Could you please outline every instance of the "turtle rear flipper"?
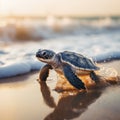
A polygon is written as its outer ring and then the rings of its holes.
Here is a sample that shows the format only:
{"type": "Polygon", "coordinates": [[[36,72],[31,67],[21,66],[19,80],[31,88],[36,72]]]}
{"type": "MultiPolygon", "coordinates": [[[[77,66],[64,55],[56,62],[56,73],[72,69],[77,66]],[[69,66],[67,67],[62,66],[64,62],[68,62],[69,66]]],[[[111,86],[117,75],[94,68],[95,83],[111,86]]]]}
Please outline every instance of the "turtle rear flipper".
{"type": "Polygon", "coordinates": [[[41,81],[46,81],[47,78],[49,74],[49,70],[52,69],[51,65],[47,64],[44,66],[43,67],[40,71],[39,78],[41,81]]]}
{"type": "Polygon", "coordinates": [[[70,83],[71,84],[76,88],[79,89],[86,89],[84,84],[74,73],[69,65],[64,65],[63,67],[63,71],[65,76],[70,83]]]}

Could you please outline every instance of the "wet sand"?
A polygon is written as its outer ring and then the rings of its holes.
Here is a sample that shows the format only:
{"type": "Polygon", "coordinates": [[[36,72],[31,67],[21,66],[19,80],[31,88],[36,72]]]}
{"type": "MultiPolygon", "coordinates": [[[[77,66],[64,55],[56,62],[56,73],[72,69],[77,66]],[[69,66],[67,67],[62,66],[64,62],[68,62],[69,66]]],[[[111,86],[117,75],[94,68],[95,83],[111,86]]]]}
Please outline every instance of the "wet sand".
{"type": "MultiPolygon", "coordinates": [[[[56,86],[56,82],[57,86],[62,86],[57,83],[58,76],[57,78],[56,74],[52,70],[48,79],[47,83],[41,82],[43,83],[39,83],[37,80],[39,71],[15,77],[3,79],[0,80],[0,120],[70,120],[120,120],[120,87],[119,83],[120,79],[120,67],[120,61],[116,61],[114,62],[110,62],[106,64],[100,64],[101,68],[103,68],[101,72],[105,73],[109,76],[111,77],[111,81],[107,84],[104,82],[100,85],[91,85],[92,87],[91,86],[90,88],[88,84],[88,92],[79,92],[75,90],[70,90],[68,89],[63,92],[59,93],[55,91],[56,86]],[[116,76],[113,78],[110,76],[112,75],[116,76]],[[112,68],[108,70],[107,68],[112,68]],[[110,72],[113,71],[113,73],[110,72]]],[[[65,85],[66,84],[63,85],[67,87],[65,88],[72,88],[65,85]]]]}

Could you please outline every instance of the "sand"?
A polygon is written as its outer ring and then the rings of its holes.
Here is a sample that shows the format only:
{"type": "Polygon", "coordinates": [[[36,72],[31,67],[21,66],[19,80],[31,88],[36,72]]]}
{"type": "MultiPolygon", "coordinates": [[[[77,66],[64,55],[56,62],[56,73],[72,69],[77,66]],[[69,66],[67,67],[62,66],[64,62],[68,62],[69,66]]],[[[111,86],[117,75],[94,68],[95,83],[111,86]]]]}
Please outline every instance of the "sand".
{"type": "Polygon", "coordinates": [[[69,120],[67,119],[74,120],[120,120],[120,88],[119,83],[120,77],[120,61],[115,61],[107,63],[103,64],[99,64],[102,69],[101,74],[105,75],[112,81],[108,83],[104,82],[100,83],[100,85],[96,85],[89,83],[92,85],[88,85],[87,81],[86,83],[88,87],[88,91],[87,92],[83,91],[80,91],[72,90],[72,88],[64,82],[64,85],[62,82],[58,84],[59,80],[62,78],[57,77],[56,73],[53,71],[51,71],[47,83],[41,82],[43,83],[39,83],[37,80],[39,71],[32,72],[28,74],[18,76],[9,78],[3,79],[0,80],[0,120],[69,120]],[[63,88],[64,92],[56,92],[55,89],[56,88],[62,87],[63,84],[63,88]],[[110,68],[109,70],[106,68],[110,68]],[[71,90],[67,89],[71,88],[71,90]],[[57,81],[58,78],[58,82],[57,81]]]}

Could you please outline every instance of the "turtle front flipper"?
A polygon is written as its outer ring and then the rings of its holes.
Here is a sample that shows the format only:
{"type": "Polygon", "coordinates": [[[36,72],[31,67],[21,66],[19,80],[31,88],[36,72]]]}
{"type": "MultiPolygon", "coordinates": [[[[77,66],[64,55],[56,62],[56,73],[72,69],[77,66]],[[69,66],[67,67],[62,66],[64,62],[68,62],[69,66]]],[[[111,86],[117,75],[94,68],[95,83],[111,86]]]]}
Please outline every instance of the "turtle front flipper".
{"type": "Polygon", "coordinates": [[[86,89],[84,84],[74,73],[69,65],[64,65],[63,67],[63,71],[65,76],[70,83],[71,84],[76,88],[79,89],[86,89]]]}
{"type": "Polygon", "coordinates": [[[47,78],[49,74],[49,70],[52,69],[51,65],[47,64],[44,66],[43,67],[40,71],[39,78],[41,81],[46,81],[47,78]]]}

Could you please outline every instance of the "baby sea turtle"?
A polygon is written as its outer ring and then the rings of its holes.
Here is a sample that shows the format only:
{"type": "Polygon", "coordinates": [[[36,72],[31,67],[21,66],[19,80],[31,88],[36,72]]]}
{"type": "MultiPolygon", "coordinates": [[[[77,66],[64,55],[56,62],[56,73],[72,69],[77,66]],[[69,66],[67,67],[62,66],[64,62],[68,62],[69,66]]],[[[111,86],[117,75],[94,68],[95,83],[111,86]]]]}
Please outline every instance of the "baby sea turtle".
{"type": "Polygon", "coordinates": [[[61,52],[56,54],[54,51],[45,49],[41,50],[41,49],[36,53],[36,57],[41,61],[47,64],[41,69],[39,77],[41,81],[46,81],[47,78],[49,74],[49,70],[52,69],[53,69],[58,73],[62,73],[69,82],[70,83],[76,88],[79,89],[86,89],[84,84],[81,79],[77,77],[78,73],[80,75],[90,75],[91,79],[96,83],[99,82],[99,78],[95,73],[94,71],[99,69],[92,60],[80,54],[73,52],[67,51],[61,52]]]}

